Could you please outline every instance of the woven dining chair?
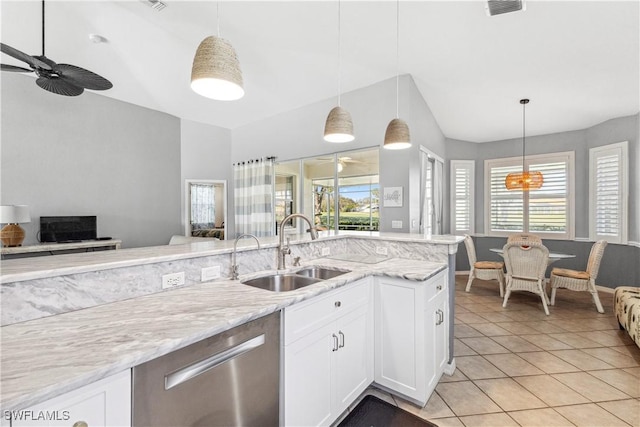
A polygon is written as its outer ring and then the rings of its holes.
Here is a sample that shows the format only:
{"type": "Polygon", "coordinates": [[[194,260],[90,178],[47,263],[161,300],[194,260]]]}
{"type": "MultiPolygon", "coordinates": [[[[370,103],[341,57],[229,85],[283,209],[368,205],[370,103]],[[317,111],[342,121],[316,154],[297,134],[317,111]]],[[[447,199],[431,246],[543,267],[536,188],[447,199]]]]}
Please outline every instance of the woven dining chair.
{"type": "Polygon", "coordinates": [[[543,243],[540,237],[536,235],[527,233],[516,233],[508,236],[507,241],[507,243],[514,241],[519,241],[523,240],[528,241],[534,241],[539,243],[543,243]]]}
{"type": "Polygon", "coordinates": [[[482,280],[498,280],[500,295],[502,298],[504,294],[504,288],[505,282],[503,270],[504,264],[503,262],[488,261],[477,261],[477,257],[473,240],[471,236],[465,235],[464,240],[469,261],[470,269],[469,277],[466,288],[466,292],[470,292],[471,286],[474,279],[475,278],[482,280]]]}
{"type": "Polygon", "coordinates": [[[551,272],[550,284],[551,288],[551,295],[550,304],[555,306],[555,299],[557,288],[563,288],[575,291],[583,291],[590,292],[597,309],[598,313],[605,313],[599,298],[595,283],[599,270],[604,251],[607,245],[607,241],[601,240],[594,243],[591,249],[587,264],[586,271],[578,271],[569,269],[557,268],[553,268],[551,272]]]}
{"type": "Polygon", "coordinates": [[[546,316],[549,315],[548,304],[549,301],[544,287],[545,281],[545,273],[547,268],[549,256],[549,251],[542,243],[529,240],[513,240],[505,245],[503,249],[503,255],[505,260],[506,272],[506,291],[503,303],[503,308],[507,306],[507,302],[510,296],[513,291],[528,291],[540,296],[546,316]]]}

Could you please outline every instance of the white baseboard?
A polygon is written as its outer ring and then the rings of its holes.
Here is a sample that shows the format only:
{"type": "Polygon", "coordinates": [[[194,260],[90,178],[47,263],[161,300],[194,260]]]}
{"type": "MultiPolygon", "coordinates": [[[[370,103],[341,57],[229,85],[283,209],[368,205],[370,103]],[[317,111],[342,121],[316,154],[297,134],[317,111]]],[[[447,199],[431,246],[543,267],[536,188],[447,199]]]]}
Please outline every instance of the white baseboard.
{"type": "Polygon", "coordinates": [[[470,273],[471,272],[467,270],[465,271],[456,271],[455,273],[456,277],[458,275],[469,275],[470,273]]]}
{"type": "Polygon", "coordinates": [[[446,364],[444,367],[444,373],[448,375],[448,376],[452,376],[454,373],[456,369],[456,365],[455,358],[453,358],[451,362],[446,364]]]}

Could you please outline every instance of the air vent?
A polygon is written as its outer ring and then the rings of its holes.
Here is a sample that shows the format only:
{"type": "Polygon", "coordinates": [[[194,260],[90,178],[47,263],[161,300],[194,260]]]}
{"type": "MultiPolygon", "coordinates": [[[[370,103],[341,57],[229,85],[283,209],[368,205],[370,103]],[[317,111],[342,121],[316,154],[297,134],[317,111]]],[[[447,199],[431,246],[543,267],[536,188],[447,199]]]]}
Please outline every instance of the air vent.
{"type": "Polygon", "coordinates": [[[167,5],[164,3],[158,0],[141,0],[142,2],[146,4],[153,9],[158,12],[163,10],[167,5]]]}
{"type": "Polygon", "coordinates": [[[486,9],[488,16],[493,16],[501,14],[525,10],[524,0],[488,0],[487,2],[486,9]]]}

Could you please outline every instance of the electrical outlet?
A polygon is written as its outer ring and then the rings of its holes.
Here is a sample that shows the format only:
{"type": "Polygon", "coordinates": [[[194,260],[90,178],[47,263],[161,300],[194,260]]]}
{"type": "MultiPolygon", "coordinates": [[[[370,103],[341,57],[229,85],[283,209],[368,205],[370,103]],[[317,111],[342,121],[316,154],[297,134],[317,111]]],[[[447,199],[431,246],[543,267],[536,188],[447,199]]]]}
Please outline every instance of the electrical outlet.
{"type": "Polygon", "coordinates": [[[210,267],[202,268],[201,273],[201,281],[208,281],[220,278],[221,276],[221,267],[218,265],[210,267]]]}
{"type": "Polygon", "coordinates": [[[380,255],[384,255],[384,256],[388,255],[388,248],[386,247],[376,246],[375,251],[376,249],[376,254],[380,255]]]}
{"type": "Polygon", "coordinates": [[[323,247],[321,250],[321,255],[324,256],[329,256],[330,254],[330,248],[328,247],[323,247]]]}
{"type": "Polygon", "coordinates": [[[172,288],[172,287],[184,285],[185,283],[185,272],[180,272],[178,273],[167,274],[162,276],[162,289],[172,288]]]}
{"type": "Polygon", "coordinates": [[[393,220],[391,225],[392,229],[398,229],[402,228],[402,221],[400,220],[393,220]]]}

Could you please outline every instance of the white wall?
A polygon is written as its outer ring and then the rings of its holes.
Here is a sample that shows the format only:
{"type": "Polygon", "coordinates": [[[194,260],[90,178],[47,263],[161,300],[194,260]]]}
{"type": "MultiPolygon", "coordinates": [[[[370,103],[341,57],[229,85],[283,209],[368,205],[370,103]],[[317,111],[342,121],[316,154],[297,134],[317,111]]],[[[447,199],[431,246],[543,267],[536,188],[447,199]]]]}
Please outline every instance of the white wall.
{"type": "Polygon", "coordinates": [[[181,232],[180,219],[180,125],[177,117],[116,100],[88,91],[77,97],[68,97],[52,94],[37,87],[33,78],[15,73],[2,73],[1,122],[1,204],[26,204],[30,207],[31,223],[22,225],[27,234],[24,244],[34,244],[39,226],[39,217],[53,215],[97,215],[98,235],[123,239],[123,247],[131,247],[166,244],[170,236],[181,232]]]}

